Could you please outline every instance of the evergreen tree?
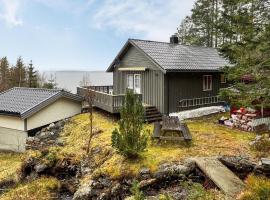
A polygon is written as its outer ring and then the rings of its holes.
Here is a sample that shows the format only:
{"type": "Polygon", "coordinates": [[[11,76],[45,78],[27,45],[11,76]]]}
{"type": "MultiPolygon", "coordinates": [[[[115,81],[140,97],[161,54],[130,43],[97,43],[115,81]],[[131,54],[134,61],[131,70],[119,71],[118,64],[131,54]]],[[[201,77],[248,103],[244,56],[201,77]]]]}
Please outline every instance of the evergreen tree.
{"type": "Polygon", "coordinates": [[[39,86],[38,81],[38,76],[37,71],[35,71],[31,60],[27,71],[28,75],[28,87],[33,88],[37,88],[39,86]]]}
{"type": "Polygon", "coordinates": [[[234,104],[245,106],[251,106],[255,99],[259,103],[262,108],[270,104],[270,78],[269,70],[270,62],[270,0],[198,0],[195,4],[190,17],[181,24],[178,30],[180,41],[185,44],[191,44],[214,47],[218,47],[222,55],[228,59],[234,66],[227,69],[228,78],[235,90],[223,90],[221,94],[234,104]],[[251,81],[247,84],[243,82],[243,77],[250,77],[251,81]],[[197,38],[190,41],[186,38],[197,38]]]}
{"type": "Polygon", "coordinates": [[[7,59],[7,57],[3,57],[0,61],[0,92],[5,90],[9,88],[10,86],[10,74],[9,63],[7,59]]]}
{"type": "Polygon", "coordinates": [[[211,47],[217,47],[219,40],[219,25],[221,13],[221,0],[197,0],[192,11],[192,15],[185,18],[181,23],[178,29],[178,33],[180,40],[181,44],[187,44],[204,46],[211,47]]]}
{"type": "Polygon", "coordinates": [[[147,143],[147,134],[143,131],[144,115],[144,109],[141,100],[135,95],[133,91],[127,90],[124,104],[120,112],[121,118],[119,122],[119,129],[115,129],[112,134],[112,146],[120,153],[125,156],[129,158],[134,158],[138,157],[139,153],[145,150],[147,143]]]}
{"type": "Polygon", "coordinates": [[[23,87],[27,86],[27,81],[26,79],[27,75],[27,71],[23,61],[22,57],[19,57],[17,60],[17,62],[15,66],[11,68],[12,74],[12,86],[15,87],[23,87]]]}

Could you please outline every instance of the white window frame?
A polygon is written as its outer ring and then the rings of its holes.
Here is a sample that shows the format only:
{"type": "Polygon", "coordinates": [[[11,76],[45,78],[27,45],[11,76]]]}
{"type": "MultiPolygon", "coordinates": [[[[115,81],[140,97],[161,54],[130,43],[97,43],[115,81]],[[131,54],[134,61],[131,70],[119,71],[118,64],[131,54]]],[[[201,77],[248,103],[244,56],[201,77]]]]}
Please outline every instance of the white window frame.
{"type": "Polygon", "coordinates": [[[212,75],[203,75],[203,91],[212,91],[213,80],[212,75]]]}
{"type": "Polygon", "coordinates": [[[135,94],[136,93],[141,93],[141,74],[127,74],[127,88],[133,90],[135,94]],[[135,82],[136,76],[139,76],[139,82],[140,80],[139,84],[139,92],[136,91],[137,87],[136,89],[136,83],[135,82]],[[132,79],[132,85],[130,85],[130,79],[132,79]]]}
{"type": "Polygon", "coordinates": [[[134,75],[132,74],[127,74],[127,87],[128,89],[132,89],[133,91],[134,87],[134,75]],[[130,85],[130,78],[132,78],[132,82],[131,80],[132,84],[133,85],[130,85]]]}
{"type": "Polygon", "coordinates": [[[141,74],[134,74],[134,85],[133,83],[134,87],[134,92],[140,94],[141,92],[141,74]],[[140,77],[139,78],[139,87],[137,88],[136,85],[136,76],[140,77]],[[139,88],[139,92],[136,91],[136,88],[137,90],[139,88]]]}

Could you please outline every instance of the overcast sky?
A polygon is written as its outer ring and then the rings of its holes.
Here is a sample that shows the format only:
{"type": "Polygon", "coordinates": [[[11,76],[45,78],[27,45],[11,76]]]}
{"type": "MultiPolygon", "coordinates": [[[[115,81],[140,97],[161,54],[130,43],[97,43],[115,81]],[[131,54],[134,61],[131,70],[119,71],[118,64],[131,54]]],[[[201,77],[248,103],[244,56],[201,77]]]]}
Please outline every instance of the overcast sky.
{"type": "Polygon", "coordinates": [[[18,56],[22,56],[27,64],[32,58],[35,67],[41,70],[105,70],[119,51],[128,38],[132,38],[164,41],[168,41],[170,36],[176,32],[176,28],[184,17],[189,14],[193,6],[194,0],[0,0],[0,57],[7,56],[12,63],[15,63],[18,56]]]}

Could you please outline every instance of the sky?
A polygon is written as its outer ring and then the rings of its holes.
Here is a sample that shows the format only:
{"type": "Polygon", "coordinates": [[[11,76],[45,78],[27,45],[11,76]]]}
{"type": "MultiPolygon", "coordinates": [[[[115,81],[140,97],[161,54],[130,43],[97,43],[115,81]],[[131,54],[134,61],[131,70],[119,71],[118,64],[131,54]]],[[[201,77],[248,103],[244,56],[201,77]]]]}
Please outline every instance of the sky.
{"type": "Polygon", "coordinates": [[[15,65],[17,57],[22,56],[26,64],[31,60],[36,68],[41,71],[54,70],[84,70],[88,71],[101,70],[105,70],[109,65],[125,43],[129,38],[143,39],[161,41],[168,41],[170,36],[175,33],[178,26],[183,18],[190,13],[195,0],[0,0],[0,57],[7,56],[10,62],[15,65]]]}

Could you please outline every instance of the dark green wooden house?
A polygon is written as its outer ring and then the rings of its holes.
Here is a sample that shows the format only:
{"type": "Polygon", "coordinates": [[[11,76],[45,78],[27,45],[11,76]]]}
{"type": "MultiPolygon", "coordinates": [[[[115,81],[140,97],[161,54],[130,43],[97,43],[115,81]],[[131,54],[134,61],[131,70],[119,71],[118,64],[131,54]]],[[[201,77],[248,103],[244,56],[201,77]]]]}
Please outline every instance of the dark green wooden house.
{"type": "MultiPolygon", "coordinates": [[[[118,106],[122,104],[122,100],[119,99],[125,92],[127,88],[132,89],[138,94],[140,94],[144,104],[156,107],[161,113],[166,114],[182,110],[215,104],[219,103],[218,95],[219,89],[226,85],[226,80],[222,72],[222,68],[229,65],[228,61],[219,55],[217,49],[211,48],[193,46],[189,46],[178,44],[178,37],[172,36],[169,43],[163,42],[150,41],[133,39],[129,39],[106,71],[113,73],[113,90],[111,91],[112,96],[110,100],[106,100],[110,105],[110,109],[104,109],[110,112],[118,112],[118,106]]],[[[98,101],[99,106],[105,108],[102,102],[98,101]]]]}

